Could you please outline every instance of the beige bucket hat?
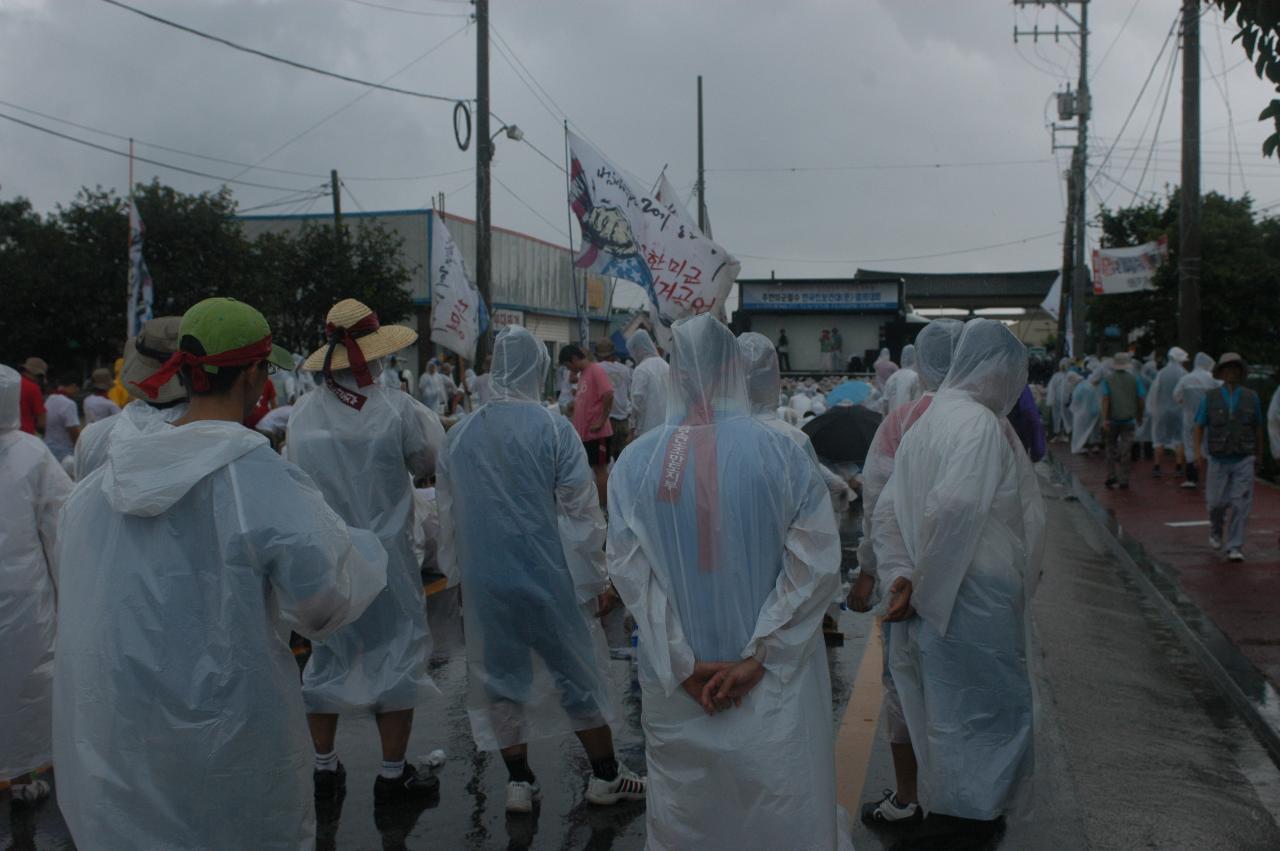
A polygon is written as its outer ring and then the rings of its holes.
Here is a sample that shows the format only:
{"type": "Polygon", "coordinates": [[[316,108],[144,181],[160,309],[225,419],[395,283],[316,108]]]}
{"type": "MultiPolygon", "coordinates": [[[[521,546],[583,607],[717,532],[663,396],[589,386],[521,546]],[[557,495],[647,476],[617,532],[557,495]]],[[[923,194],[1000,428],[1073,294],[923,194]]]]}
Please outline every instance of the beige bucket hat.
{"type": "Polygon", "coordinates": [[[155,399],[149,399],[137,385],[159,370],[179,346],[179,330],[182,318],[178,316],[155,317],[145,323],[137,336],[129,339],[124,346],[124,362],[121,370],[120,381],[132,398],[145,400],[160,405],[187,399],[187,393],[177,376],[172,377],[161,386],[155,399]]]}
{"type": "Polygon", "coordinates": [[[322,371],[325,366],[325,357],[331,346],[333,350],[330,368],[334,370],[353,369],[348,343],[358,347],[360,354],[356,356],[367,364],[410,346],[417,340],[418,332],[402,325],[380,325],[376,314],[364,304],[354,299],[345,299],[332,306],[326,317],[326,335],[331,342],[310,354],[301,367],[308,371],[322,371]]]}

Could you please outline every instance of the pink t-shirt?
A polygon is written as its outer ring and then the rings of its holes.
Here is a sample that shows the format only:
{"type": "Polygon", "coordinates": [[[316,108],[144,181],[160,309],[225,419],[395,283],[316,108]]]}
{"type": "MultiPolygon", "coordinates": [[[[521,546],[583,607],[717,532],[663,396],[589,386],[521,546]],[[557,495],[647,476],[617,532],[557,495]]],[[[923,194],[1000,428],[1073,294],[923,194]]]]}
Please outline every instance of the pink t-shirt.
{"type": "Polygon", "coordinates": [[[574,404],[573,423],[576,431],[584,442],[602,439],[612,436],[613,432],[604,403],[605,395],[613,392],[613,387],[606,373],[598,363],[591,362],[580,374],[574,404]],[[590,423],[604,420],[603,428],[596,431],[590,431],[590,423]]]}

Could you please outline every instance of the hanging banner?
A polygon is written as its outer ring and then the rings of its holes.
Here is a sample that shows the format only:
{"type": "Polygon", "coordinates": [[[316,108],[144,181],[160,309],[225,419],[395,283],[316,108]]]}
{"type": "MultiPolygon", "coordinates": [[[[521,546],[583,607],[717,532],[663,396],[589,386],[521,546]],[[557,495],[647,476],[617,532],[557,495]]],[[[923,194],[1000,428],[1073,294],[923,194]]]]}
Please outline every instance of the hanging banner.
{"type": "Polygon", "coordinates": [[[452,350],[467,361],[473,361],[477,340],[488,328],[488,312],[476,287],[466,274],[462,256],[439,213],[433,212],[430,253],[430,278],[432,313],[431,341],[452,350]]]}
{"type": "Polygon", "coordinates": [[[1136,247],[1097,249],[1093,252],[1094,295],[1121,294],[1155,289],[1154,278],[1157,269],[1167,259],[1168,251],[1167,236],[1136,247]]]}
{"type": "Polygon", "coordinates": [[[143,324],[153,317],[153,283],[143,256],[143,245],[145,228],[134,201],[131,197],[128,203],[129,233],[128,253],[129,257],[128,284],[127,334],[131,338],[137,336],[143,324]]]}
{"type": "Polygon", "coordinates": [[[737,260],[700,232],[674,198],[664,202],[635,191],[627,177],[583,140],[570,132],[570,207],[582,226],[582,250],[575,264],[594,273],[631,280],[646,289],[659,338],[669,340],[669,327],[679,318],[716,310],[726,298],[741,268],[737,260]]]}
{"type": "Polygon", "coordinates": [[[1061,303],[1062,277],[1060,272],[1056,277],[1046,297],[1042,302],[1040,306],[1055,322],[1059,319],[1061,303]]]}

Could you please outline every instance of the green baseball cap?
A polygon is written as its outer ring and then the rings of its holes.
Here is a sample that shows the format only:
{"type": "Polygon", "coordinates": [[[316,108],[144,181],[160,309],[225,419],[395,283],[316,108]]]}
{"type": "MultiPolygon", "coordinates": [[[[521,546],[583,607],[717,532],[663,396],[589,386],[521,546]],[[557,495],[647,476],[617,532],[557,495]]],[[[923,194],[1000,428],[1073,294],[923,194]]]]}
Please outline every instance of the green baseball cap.
{"type": "MultiPolygon", "coordinates": [[[[271,337],[271,329],[266,319],[258,310],[247,304],[231,298],[208,298],[192,306],[182,317],[179,329],[179,347],[184,349],[183,342],[188,336],[198,342],[205,356],[219,355],[242,349],[249,349],[271,337]]],[[[245,364],[265,359],[281,369],[290,370],[294,369],[294,359],[288,351],[273,343],[269,354],[256,353],[246,357],[245,364]]],[[[214,365],[202,364],[204,371],[216,374],[219,368],[214,365]]]]}

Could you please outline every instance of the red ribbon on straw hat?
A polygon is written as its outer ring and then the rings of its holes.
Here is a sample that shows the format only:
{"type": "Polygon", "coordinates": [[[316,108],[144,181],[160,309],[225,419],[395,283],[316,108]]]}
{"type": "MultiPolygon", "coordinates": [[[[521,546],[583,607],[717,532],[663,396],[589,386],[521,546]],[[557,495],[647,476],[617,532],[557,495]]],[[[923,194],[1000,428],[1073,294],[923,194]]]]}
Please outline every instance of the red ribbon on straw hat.
{"type": "Polygon", "coordinates": [[[332,376],[332,359],[337,346],[342,345],[347,352],[349,366],[356,379],[358,387],[364,387],[375,383],[365,357],[358,343],[358,339],[379,330],[380,324],[376,313],[371,312],[351,326],[339,326],[331,322],[326,323],[326,335],[329,343],[322,370],[327,388],[344,404],[357,410],[362,409],[367,397],[339,385],[332,376]]]}
{"type": "Polygon", "coordinates": [[[209,355],[198,355],[191,352],[180,350],[172,354],[157,372],[140,382],[131,382],[151,399],[157,398],[161,388],[185,366],[192,367],[190,371],[191,390],[202,393],[209,389],[209,374],[203,369],[194,367],[210,366],[223,367],[240,366],[266,359],[271,355],[273,346],[271,334],[261,340],[243,347],[209,355]]]}

